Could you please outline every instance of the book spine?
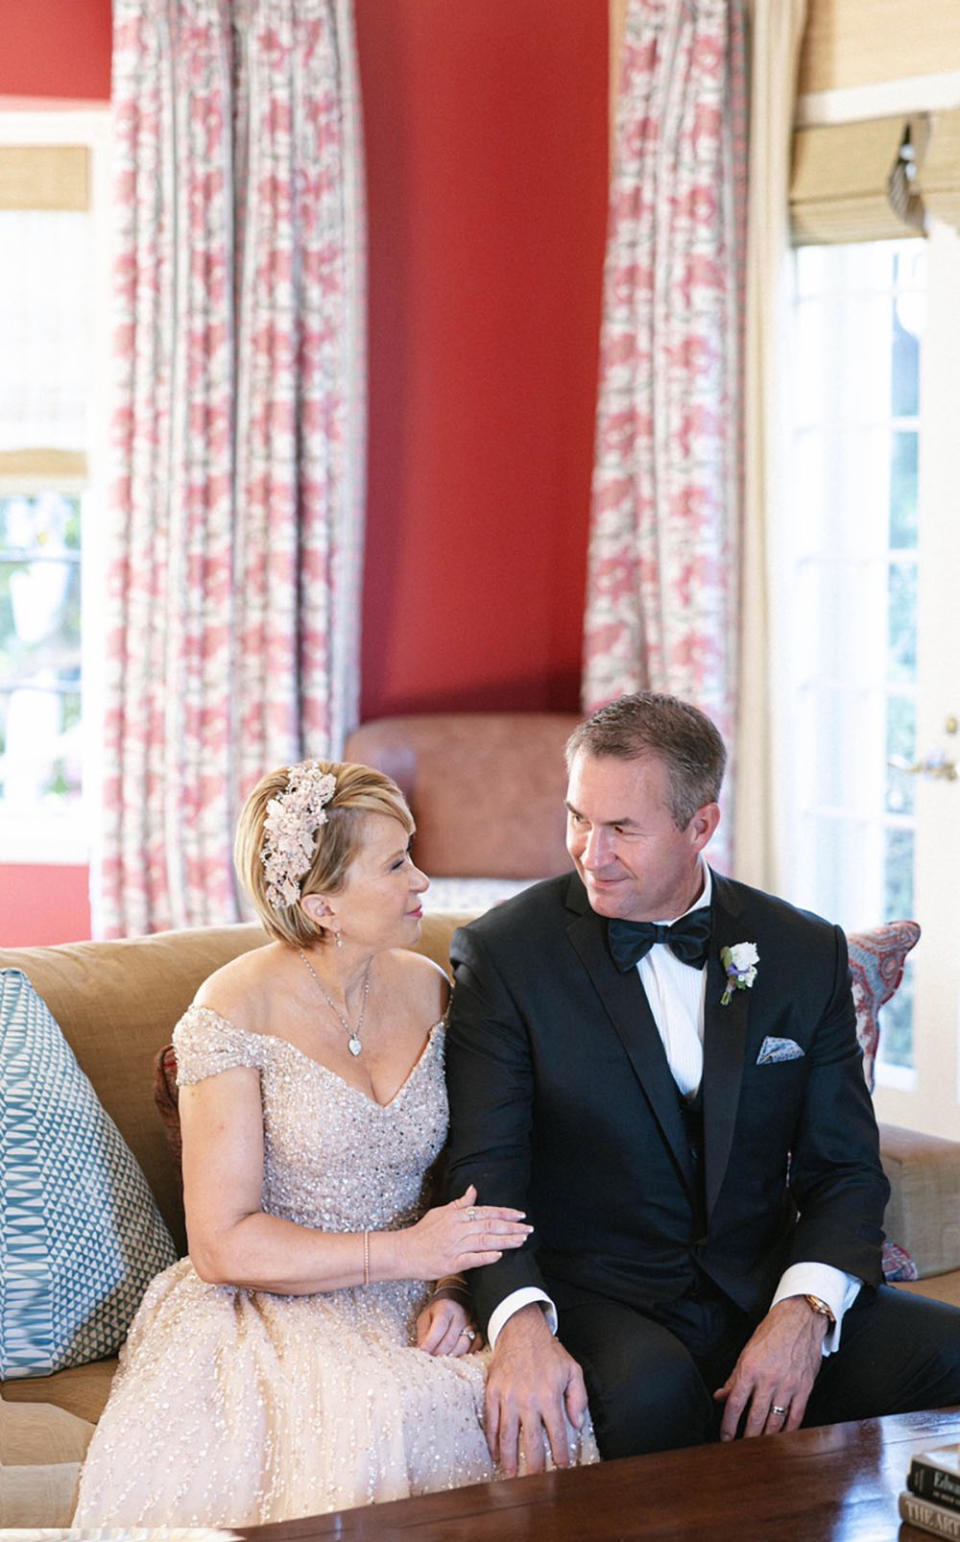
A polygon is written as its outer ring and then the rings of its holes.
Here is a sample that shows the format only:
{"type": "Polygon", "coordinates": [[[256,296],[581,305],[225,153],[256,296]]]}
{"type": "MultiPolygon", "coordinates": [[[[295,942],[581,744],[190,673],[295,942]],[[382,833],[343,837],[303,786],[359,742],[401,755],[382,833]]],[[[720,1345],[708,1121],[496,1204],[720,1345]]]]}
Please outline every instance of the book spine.
{"type": "Polygon", "coordinates": [[[902,1492],[899,1497],[899,1510],[901,1518],[909,1524],[938,1536],[954,1539],[960,1539],[960,1513],[949,1510],[942,1506],[931,1503],[909,1492],[902,1492]]]}
{"type": "Polygon", "coordinates": [[[960,1512],[960,1481],[941,1467],[929,1463],[920,1458],[912,1458],[906,1485],[911,1491],[921,1497],[960,1512]]]}

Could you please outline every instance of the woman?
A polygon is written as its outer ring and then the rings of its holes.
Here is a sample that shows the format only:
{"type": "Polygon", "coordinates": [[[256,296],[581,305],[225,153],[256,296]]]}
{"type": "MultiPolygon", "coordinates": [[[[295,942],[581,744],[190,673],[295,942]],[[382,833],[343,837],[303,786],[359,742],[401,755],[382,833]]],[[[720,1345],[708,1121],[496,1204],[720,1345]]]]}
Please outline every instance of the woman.
{"type": "Polygon", "coordinates": [[[235,852],[238,872],[274,942],[232,961],[204,984],[173,1035],[179,1070],[185,1204],[190,1254],[154,1281],[143,1300],[82,1474],[75,1525],[250,1525],[419,1493],[496,1476],[481,1428],[485,1370],[459,1276],[522,1244],[531,1230],[518,1211],[477,1205],[471,1188],[453,1205],[425,1208],[426,1178],[446,1139],[447,1113],[442,1061],[447,979],[432,962],[408,950],[420,933],[420,897],[429,882],[410,859],[413,821],[396,785],[374,769],[348,764],[306,762],[265,776],[240,813],[235,852]]]}

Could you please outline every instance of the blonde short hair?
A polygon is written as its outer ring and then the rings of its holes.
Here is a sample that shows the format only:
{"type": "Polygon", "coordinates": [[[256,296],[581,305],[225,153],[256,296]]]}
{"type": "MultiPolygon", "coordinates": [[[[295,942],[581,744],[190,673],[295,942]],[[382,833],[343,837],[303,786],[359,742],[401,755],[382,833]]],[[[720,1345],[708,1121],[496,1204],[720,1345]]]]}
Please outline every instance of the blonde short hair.
{"type": "MultiPolygon", "coordinates": [[[[334,894],[344,886],[350,865],[359,851],[365,815],[376,812],[397,819],[409,836],[416,828],[401,790],[392,779],[376,769],[360,764],[316,761],[319,772],[333,775],[337,787],[325,807],[326,821],[317,828],[314,860],[300,882],[300,897],[313,893],[334,894]]],[[[291,767],[282,767],[265,775],[249,794],[238,819],[233,856],[238,877],[251,899],[264,927],[273,937],[298,947],[329,939],[328,929],[313,923],[296,902],[276,909],[267,898],[267,883],[262,860],[268,803],[286,793],[291,767]]]]}

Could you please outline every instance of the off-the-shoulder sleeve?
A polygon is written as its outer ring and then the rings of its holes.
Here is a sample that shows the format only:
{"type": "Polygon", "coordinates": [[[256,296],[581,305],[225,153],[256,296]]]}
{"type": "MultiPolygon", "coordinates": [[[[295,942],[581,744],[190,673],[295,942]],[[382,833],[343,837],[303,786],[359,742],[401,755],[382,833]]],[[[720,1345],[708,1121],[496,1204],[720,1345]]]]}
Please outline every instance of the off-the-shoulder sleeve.
{"type": "Polygon", "coordinates": [[[190,1085],[238,1066],[260,1069],[263,1061],[263,1043],[260,1035],[241,1030],[212,1009],[193,1003],[174,1028],[173,1043],[176,1057],[178,1086],[190,1085]]]}

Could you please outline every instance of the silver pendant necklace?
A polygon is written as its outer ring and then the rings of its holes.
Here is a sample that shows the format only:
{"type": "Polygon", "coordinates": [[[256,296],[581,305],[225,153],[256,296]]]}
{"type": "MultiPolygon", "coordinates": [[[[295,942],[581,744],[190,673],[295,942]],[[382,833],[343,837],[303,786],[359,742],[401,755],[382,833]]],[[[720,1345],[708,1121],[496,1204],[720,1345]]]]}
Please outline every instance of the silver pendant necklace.
{"type": "Polygon", "coordinates": [[[356,1058],[361,1054],[362,1048],[360,1033],[364,1021],[369,991],[372,958],[368,961],[363,980],[360,1010],[355,1028],[351,1029],[349,1021],[336,1005],[324,988],[315,970],[303,950],[298,948],[299,955],[308,969],[324,999],[341,1024],[347,1035],[349,1052],[356,1058]]]}

